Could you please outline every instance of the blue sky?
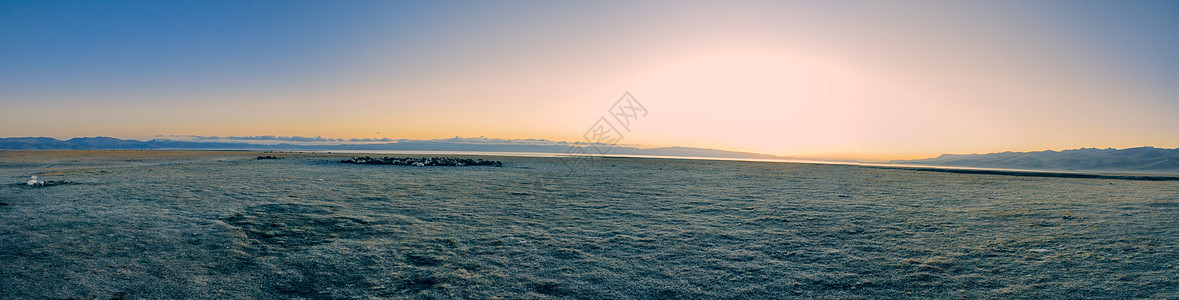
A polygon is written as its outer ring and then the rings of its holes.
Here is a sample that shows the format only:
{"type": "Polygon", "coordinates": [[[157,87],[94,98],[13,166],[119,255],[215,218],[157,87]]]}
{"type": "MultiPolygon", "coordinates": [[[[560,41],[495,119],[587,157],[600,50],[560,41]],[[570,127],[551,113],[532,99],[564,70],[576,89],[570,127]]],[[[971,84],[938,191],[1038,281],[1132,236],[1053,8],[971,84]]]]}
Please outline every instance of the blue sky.
{"type": "Polygon", "coordinates": [[[751,1],[443,2],[173,1],[8,1],[0,4],[0,123],[0,136],[109,136],[144,139],[159,135],[249,136],[257,135],[427,139],[467,136],[577,140],[614,100],[628,90],[652,112],[626,136],[626,143],[654,146],[695,146],[788,155],[910,159],[938,154],[1090,147],[1179,146],[1179,26],[1179,1],[989,1],[981,2],[751,1]]]}

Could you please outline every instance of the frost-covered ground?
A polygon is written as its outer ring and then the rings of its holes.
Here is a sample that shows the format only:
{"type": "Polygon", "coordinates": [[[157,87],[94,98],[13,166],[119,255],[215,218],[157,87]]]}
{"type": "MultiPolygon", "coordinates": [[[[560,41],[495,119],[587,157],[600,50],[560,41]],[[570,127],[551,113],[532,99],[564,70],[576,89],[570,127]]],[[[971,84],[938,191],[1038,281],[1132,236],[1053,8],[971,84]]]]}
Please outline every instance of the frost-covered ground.
{"type": "Polygon", "coordinates": [[[514,298],[683,299],[706,298],[1179,298],[1179,182],[1033,177],[947,173],[834,165],[628,158],[606,158],[572,172],[555,158],[467,157],[500,160],[505,167],[425,167],[342,164],[342,154],[277,154],[285,159],[257,160],[248,152],[96,151],[0,152],[0,288],[1,298],[514,298]],[[18,186],[31,175],[72,184],[35,188],[18,186]]]}

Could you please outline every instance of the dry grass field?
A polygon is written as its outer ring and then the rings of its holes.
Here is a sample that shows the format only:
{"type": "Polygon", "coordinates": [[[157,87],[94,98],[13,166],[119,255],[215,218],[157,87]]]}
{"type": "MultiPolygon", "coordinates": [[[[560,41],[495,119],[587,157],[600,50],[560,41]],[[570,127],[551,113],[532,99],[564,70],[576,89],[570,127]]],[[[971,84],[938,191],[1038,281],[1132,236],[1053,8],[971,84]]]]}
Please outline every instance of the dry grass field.
{"type": "Polygon", "coordinates": [[[558,158],[463,156],[502,161],[504,166],[430,167],[343,164],[338,161],[354,155],[209,151],[0,151],[0,299],[66,298],[335,299],[373,298],[584,299],[921,298],[964,298],[1179,299],[1179,182],[1081,178],[1056,178],[934,172],[839,165],[604,157],[571,171],[558,158]],[[38,188],[20,185],[31,175],[69,183],[38,188]],[[276,155],[283,159],[256,160],[257,155],[276,155]]]}

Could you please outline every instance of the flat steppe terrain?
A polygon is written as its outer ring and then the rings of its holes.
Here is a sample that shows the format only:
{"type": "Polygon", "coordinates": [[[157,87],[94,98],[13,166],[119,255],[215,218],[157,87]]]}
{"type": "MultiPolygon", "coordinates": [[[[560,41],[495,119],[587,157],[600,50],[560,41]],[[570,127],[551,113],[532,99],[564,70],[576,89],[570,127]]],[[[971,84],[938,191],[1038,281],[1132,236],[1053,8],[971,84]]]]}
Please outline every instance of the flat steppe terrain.
{"type": "Polygon", "coordinates": [[[342,164],[339,160],[360,155],[214,151],[0,151],[0,299],[69,298],[86,299],[137,298],[467,298],[726,299],[777,298],[1069,298],[1076,299],[1179,298],[1179,182],[1088,178],[1059,178],[937,172],[839,165],[635,158],[598,158],[569,165],[569,158],[462,156],[503,161],[503,166],[429,167],[342,164]],[[20,185],[31,176],[68,183],[37,188],[20,185]],[[276,155],[283,159],[256,160],[259,155],[276,155]]]}

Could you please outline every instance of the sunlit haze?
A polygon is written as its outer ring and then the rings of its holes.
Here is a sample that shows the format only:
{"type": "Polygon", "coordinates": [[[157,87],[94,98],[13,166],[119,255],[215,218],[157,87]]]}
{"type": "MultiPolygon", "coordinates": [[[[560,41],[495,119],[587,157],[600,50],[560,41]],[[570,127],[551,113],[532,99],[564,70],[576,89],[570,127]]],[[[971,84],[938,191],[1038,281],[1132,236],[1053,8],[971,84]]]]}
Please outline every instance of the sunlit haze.
{"type": "Polygon", "coordinates": [[[1179,147],[1179,2],[1171,1],[913,1],[734,1],[450,2],[441,3],[244,1],[100,2],[6,1],[0,4],[0,136],[153,138],[159,135],[242,136],[259,135],[429,139],[459,136],[576,141],[622,94],[629,92],[650,111],[626,133],[623,142],[647,147],[686,146],[804,157],[872,159],[922,158],[945,153],[975,153],[1095,147],[1179,147]]]}

